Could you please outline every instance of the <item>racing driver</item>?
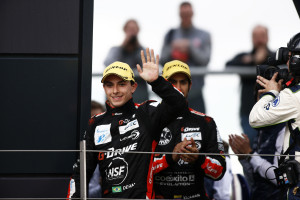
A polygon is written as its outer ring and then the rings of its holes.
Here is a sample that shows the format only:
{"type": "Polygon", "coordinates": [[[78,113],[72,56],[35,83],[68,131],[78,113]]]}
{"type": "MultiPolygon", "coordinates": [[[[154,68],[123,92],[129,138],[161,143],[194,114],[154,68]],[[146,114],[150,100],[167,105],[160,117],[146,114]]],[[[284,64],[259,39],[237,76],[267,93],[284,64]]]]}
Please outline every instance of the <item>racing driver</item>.
{"type": "MultiPolygon", "coordinates": [[[[199,199],[204,200],[208,199],[204,186],[204,175],[214,180],[220,180],[223,176],[226,170],[225,156],[220,155],[199,156],[195,154],[188,155],[186,154],[156,154],[153,168],[157,174],[154,175],[154,186],[156,198],[173,199],[199,199]]],[[[213,118],[189,108],[184,110],[176,120],[163,129],[159,143],[155,152],[196,153],[212,153],[223,154],[224,150],[223,143],[220,136],[213,118]]],[[[174,60],[164,65],[162,76],[170,82],[184,94],[186,99],[192,84],[190,70],[187,64],[177,60],[174,60]]]]}
{"type": "MultiPolygon", "coordinates": [[[[107,99],[106,106],[107,111],[91,118],[88,129],[85,135],[87,150],[98,150],[101,152],[91,152],[87,151],[86,155],[87,177],[88,182],[98,162],[102,178],[102,198],[117,198],[146,199],[154,198],[153,189],[153,154],[149,153],[137,153],[133,154],[127,152],[154,152],[156,146],[160,138],[161,131],[169,123],[177,117],[181,109],[187,109],[187,103],[182,93],[180,92],[170,83],[160,76],[158,67],[159,59],[158,54],[155,59],[153,49],[150,54],[148,47],[146,52],[147,59],[141,50],[141,56],[143,67],[136,65],[140,76],[152,86],[152,90],[163,99],[162,103],[151,101],[147,101],[141,104],[134,104],[132,97],[137,85],[134,79],[134,75],[129,65],[121,62],[115,62],[105,68],[102,80],[107,99]]],[[[68,197],[76,198],[80,197],[79,163],[74,166],[74,174],[71,179],[69,188],[68,197]]]]}

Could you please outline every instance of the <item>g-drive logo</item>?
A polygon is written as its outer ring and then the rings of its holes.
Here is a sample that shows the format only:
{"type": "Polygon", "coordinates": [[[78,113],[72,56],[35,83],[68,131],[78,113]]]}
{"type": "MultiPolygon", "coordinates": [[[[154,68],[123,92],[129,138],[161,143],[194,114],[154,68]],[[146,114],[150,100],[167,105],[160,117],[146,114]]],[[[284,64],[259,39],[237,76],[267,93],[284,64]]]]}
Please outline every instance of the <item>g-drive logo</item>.
{"type": "Polygon", "coordinates": [[[200,127],[192,127],[194,128],[188,127],[181,127],[181,132],[189,132],[196,131],[200,131],[200,127]]]}
{"type": "Polygon", "coordinates": [[[115,157],[115,156],[124,154],[126,152],[133,151],[137,149],[137,144],[139,143],[134,143],[122,148],[122,149],[109,148],[107,150],[112,152],[100,152],[98,156],[98,160],[103,160],[107,158],[110,158],[115,157]]]}

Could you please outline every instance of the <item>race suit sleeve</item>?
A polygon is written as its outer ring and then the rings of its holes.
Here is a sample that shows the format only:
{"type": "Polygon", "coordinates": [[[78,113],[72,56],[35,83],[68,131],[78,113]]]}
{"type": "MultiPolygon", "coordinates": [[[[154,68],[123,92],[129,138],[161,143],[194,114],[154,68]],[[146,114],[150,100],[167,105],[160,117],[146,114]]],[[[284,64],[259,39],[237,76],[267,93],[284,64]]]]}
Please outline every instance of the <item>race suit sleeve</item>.
{"type": "Polygon", "coordinates": [[[172,158],[172,154],[156,154],[154,158],[153,165],[153,173],[156,174],[164,170],[170,166],[171,165],[175,163],[172,158]]]}
{"type": "Polygon", "coordinates": [[[158,79],[151,83],[149,83],[152,87],[152,89],[158,96],[162,98],[162,101],[159,105],[157,102],[149,104],[147,111],[150,117],[150,121],[155,140],[158,141],[162,130],[165,127],[177,117],[183,110],[188,108],[186,100],[181,92],[177,89],[169,82],[160,76],[159,75],[158,79]]]}
{"type": "Polygon", "coordinates": [[[273,90],[268,93],[265,93],[261,98],[254,106],[251,111],[249,117],[249,121],[250,125],[254,128],[258,128],[278,124],[283,122],[287,122],[288,120],[298,118],[299,109],[295,105],[297,101],[299,105],[299,102],[295,95],[293,95],[291,89],[287,88],[283,90],[278,94],[278,92],[273,90]]]}
{"type": "MultiPolygon", "coordinates": [[[[67,198],[80,198],[80,163],[78,159],[77,161],[73,167],[73,174],[70,181],[67,198]]],[[[87,187],[88,189],[88,184],[90,180],[97,165],[97,152],[86,152],[86,169],[87,187]]],[[[89,127],[85,133],[84,138],[86,141],[86,150],[93,150],[94,148],[94,138],[93,136],[95,127],[93,121],[94,123],[94,117],[92,117],[89,123],[89,127]]]]}
{"type": "MultiPolygon", "coordinates": [[[[278,157],[276,156],[274,156],[273,164],[272,164],[258,155],[255,151],[250,161],[251,166],[252,164],[253,170],[254,172],[258,172],[260,175],[260,176],[265,178],[267,175],[267,179],[271,181],[274,185],[277,185],[277,182],[275,177],[274,170],[275,166],[277,169],[278,165],[278,157]]],[[[284,138],[284,133],[285,129],[283,128],[278,134],[276,141],[276,150],[275,155],[280,155],[282,148],[283,143],[282,142],[284,138]]]]}
{"type": "MultiPolygon", "coordinates": [[[[203,139],[203,150],[201,150],[205,153],[216,153],[223,154],[224,152],[224,148],[222,140],[220,136],[216,125],[214,121],[211,117],[205,116],[205,120],[207,123],[208,128],[207,129],[207,133],[203,139]]],[[[199,159],[197,160],[200,162],[197,164],[202,166],[200,167],[204,170],[205,176],[206,176],[211,179],[215,180],[219,180],[223,177],[226,170],[226,165],[225,156],[223,155],[210,155],[205,157],[204,162],[199,159]]]]}
{"type": "Polygon", "coordinates": [[[233,176],[231,168],[231,163],[230,158],[226,156],[226,170],[225,174],[222,179],[218,181],[214,181],[213,188],[215,192],[213,195],[214,199],[219,200],[229,200],[231,195],[230,193],[231,191],[233,176]]]}
{"type": "Polygon", "coordinates": [[[196,64],[194,65],[201,66],[207,66],[209,62],[211,54],[211,38],[209,33],[205,32],[203,32],[201,37],[203,38],[201,40],[202,42],[200,46],[194,46],[192,42],[193,41],[190,41],[191,43],[189,47],[190,55],[189,53],[190,58],[189,59],[193,61],[191,62],[196,64]]]}

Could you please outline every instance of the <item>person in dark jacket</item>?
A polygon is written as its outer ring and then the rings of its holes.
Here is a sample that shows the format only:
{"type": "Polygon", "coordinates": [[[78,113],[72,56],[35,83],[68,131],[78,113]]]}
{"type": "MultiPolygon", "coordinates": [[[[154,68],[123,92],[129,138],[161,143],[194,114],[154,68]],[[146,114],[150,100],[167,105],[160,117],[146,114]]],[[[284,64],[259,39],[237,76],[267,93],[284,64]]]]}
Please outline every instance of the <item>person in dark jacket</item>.
{"type": "MultiPolygon", "coordinates": [[[[147,60],[144,56],[143,50],[141,53],[143,68],[139,65],[136,65],[140,76],[151,85],[153,90],[163,99],[162,103],[151,101],[147,101],[141,104],[135,104],[131,95],[135,92],[137,85],[135,81],[133,72],[128,64],[120,62],[115,62],[108,66],[104,71],[102,81],[107,98],[106,107],[107,111],[91,118],[88,129],[85,134],[86,146],[86,150],[96,150],[100,152],[86,152],[87,180],[88,182],[98,162],[102,178],[102,198],[127,198],[138,199],[147,198],[149,199],[154,197],[153,188],[153,171],[152,166],[154,150],[159,140],[162,129],[169,123],[175,119],[181,110],[185,109],[187,105],[183,94],[175,88],[167,81],[159,75],[158,56],[154,57],[154,52],[152,49],[151,54],[147,48],[147,60]],[[149,153],[139,153],[133,154],[127,152],[151,152],[149,153]]],[[[80,196],[79,162],[74,167],[74,174],[70,182],[68,198],[72,197],[76,198],[80,196]]]]}
{"type": "MultiPolygon", "coordinates": [[[[257,65],[268,64],[268,58],[275,54],[267,47],[268,41],[268,30],[266,26],[258,25],[253,28],[252,35],[252,42],[253,46],[251,52],[244,52],[237,55],[232,59],[226,63],[226,67],[244,68],[245,67],[256,67],[257,65]]],[[[241,94],[240,116],[241,120],[241,125],[243,132],[247,134],[250,140],[250,144],[253,145],[253,141],[257,134],[257,131],[250,126],[248,118],[249,118],[249,114],[252,108],[256,101],[256,98],[249,98],[249,95],[253,96],[254,87],[256,79],[255,75],[251,76],[241,76],[241,85],[242,89],[241,94]]]]}
{"type": "MultiPolygon", "coordinates": [[[[163,152],[190,153],[214,153],[220,155],[202,155],[172,154],[159,154],[155,156],[154,167],[155,171],[154,182],[156,198],[175,199],[175,198],[184,199],[200,199],[205,200],[207,197],[204,186],[204,176],[214,180],[220,180],[223,176],[226,170],[226,165],[225,158],[222,154],[224,153],[224,147],[216,125],[213,118],[189,108],[180,113],[179,117],[163,129],[159,143],[156,152],[163,152]]],[[[192,81],[189,66],[185,63],[178,60],[174,60],[166,63],[164,66],[162,76],[170,82],[184,94],[186,99],[192,85],[192,81]]]]}

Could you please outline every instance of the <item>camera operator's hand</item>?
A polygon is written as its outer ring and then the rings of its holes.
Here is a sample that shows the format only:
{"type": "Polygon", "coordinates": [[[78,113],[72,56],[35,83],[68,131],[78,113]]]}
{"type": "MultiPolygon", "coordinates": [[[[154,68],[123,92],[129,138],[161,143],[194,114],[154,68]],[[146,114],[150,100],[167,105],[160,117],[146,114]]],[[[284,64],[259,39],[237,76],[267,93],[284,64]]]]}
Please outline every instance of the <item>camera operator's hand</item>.
{"type": "Polygon", "coordinates": [[[277,83],[276,81],[277,75],[278,77],[278,72],[275,72],[271,80],[265,79],[265,78],[261,76],[257,76],[257,78],[256,82],[260,85],[266,89],[264,89],[258,90],[259,95],[260,94],[271,91],[271,90],[275,90],[279,92],[282,90],[282,85],[283,79],[280,79],[277,83]]]}

